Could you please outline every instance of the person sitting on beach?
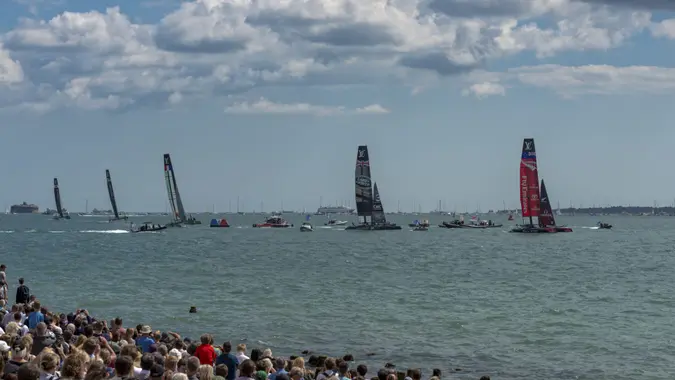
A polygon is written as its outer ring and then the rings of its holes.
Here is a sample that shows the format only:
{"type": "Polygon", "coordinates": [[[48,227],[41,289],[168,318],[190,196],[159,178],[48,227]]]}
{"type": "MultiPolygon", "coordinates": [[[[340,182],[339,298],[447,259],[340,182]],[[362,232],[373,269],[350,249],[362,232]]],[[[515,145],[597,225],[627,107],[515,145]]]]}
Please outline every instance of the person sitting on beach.
{"type": "Polygon", "coordinates": [[[223,343],[221,356],[220,354],[215,360],[215,364],[218,365],[222,364],[226,366],[228,371],[226,378],[228,380],[235,380],[236,376],[236,369],[238,364],[238,360],[236,356],[231,353],[232,347],[232,343],[228,341],[223,343]]]}
{"type": "Polygon", "coordinates": [[[209,334],[204,334],[200,337],[201,345],[195,350],[194,355],[199,359],[201,364],[206,365],[213,365],[215,361],[217,356],[213,347],[211,344],[213,340],[209,334]]]}
{"type": "Polygon", "coordinates": [[[237,352],[235,356],[236,356],[239,365],[240,365],[246,360],[250,359],[246,354],[246,348],[247,350],[246,344],[242,343],[237,345],[237,352]]]}
{"type": "Polygon", "coordinates": [[[156,343],[150,335],[152,331],[151,327],[147,325],[143,325],[140,330],[141,336],[136,339],[135,344],[141,347],[142,353],[146,353],[150,351],[150,346],[156,343]]]}

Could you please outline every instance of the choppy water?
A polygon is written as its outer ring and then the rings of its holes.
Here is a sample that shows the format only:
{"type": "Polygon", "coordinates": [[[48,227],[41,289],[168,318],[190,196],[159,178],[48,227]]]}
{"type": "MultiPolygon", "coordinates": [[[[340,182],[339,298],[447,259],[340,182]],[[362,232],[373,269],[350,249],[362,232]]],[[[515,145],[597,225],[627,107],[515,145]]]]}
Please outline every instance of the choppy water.
{"type": "MultiPolygon", "coordinates": [[[[172,329],[192,337],[211,331],[218,341],[229,339],[272,347],[275,353],[296,354],[305,349],[333,355],[354,354],[359,362],[366,362],[375,368],[389,361],[399,366],[440,367],[446,375],[456,368],[463,369],[452,377],[474,379],[485,373],[500,379],[546,378],[561,379],[669,379],[675,365],[673,283],[675,218],[645,217],[604,217],[616,227],[611,231],[592,229],[598,218],[571,217],[561,221],[575,227],[575,233],[531,236],[504,232],[509,228],[485,230],[452,230],[433,228],[426,232],[399,231],[355,232],[318,227],[314,233],[300,233],[298,228],[303,216],[290,217],[297,227],[289,230],[248,228],[261,216],[227,216],[234,228],[218,229],[202,225],[152,234],[123,234],[124,223],[103,223],[103,218],[75,217],[69,221],[56,221],[37,215],[1,215],[0,226],[0,261],[7,264],[10,282],[24,275],[32,291],[46,304],[62,310],[82,307],[107,318],[123,315],[126,324],[148,323],[157,329],[172,329]],[[198,314],[187,314],[191,304],[200,308],[198,314]]],[[[394,221],[402,224],[419,217],[393,217],[394,221]]],[[[436,224],[441,216],[428,216],[436,224]]],[[[206,224],[211,216],[201,216],[206,224]]]]}

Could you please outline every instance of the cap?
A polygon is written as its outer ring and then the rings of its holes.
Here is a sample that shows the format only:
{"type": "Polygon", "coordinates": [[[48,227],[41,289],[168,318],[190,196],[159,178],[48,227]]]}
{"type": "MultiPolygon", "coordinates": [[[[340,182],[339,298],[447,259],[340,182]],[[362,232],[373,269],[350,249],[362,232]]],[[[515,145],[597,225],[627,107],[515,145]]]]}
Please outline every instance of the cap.
{"type": "Polygon", "coordinates": [[[0,352],[8,352],[10,349],[10,347],[7,342],[0,340],[0,352]]]}

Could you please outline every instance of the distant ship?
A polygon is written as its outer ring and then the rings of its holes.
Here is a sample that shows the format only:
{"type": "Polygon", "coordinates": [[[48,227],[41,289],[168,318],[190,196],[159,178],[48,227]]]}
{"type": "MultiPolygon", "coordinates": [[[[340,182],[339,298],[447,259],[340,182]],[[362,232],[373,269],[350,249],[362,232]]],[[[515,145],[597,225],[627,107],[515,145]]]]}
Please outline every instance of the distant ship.
{"type": "Polygon", "coordinates": [[[325,207],[319,207],[316,214],[318,215],[331,214],[350,214],[354,213],[355,209],[344,206],[327,206],[325,207]]]}
{"type": "Polygon", "coordinates": [[[9,211],[13,214],[24,214],[39,213],[39,208],[37,205],[33,204],[28,204],[25,202],[21,203],[23,204],[16,205],[12,205],[9,211]]]}

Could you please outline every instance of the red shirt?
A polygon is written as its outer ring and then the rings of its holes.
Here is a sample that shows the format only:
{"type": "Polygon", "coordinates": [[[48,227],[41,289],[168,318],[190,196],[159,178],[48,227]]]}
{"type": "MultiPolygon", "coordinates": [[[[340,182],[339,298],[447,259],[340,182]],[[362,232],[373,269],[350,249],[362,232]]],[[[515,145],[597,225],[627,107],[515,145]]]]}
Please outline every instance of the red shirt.
{"type": "Polygon", "coordinates": [[[211,345],[207,344],[203,344],[198,346],[194,353],[195,357],[199,358],[200,364],[207,365],[213,365],[215,360],[217,356],[215,350],[211,345]]]}

